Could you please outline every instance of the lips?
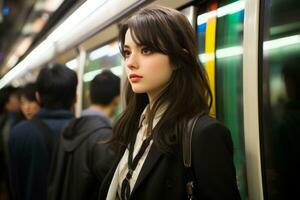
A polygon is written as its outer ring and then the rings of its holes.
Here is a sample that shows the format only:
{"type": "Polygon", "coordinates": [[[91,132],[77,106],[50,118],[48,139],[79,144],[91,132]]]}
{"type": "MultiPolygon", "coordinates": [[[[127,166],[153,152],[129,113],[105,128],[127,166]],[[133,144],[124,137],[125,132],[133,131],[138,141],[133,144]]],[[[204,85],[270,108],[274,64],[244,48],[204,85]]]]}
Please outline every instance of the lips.
{"type": "Polygon", "coordinates": [[[131,82],[137,82],[144,77],[134,74],[130,74],[129,79],[130,77],[131,82]]]}

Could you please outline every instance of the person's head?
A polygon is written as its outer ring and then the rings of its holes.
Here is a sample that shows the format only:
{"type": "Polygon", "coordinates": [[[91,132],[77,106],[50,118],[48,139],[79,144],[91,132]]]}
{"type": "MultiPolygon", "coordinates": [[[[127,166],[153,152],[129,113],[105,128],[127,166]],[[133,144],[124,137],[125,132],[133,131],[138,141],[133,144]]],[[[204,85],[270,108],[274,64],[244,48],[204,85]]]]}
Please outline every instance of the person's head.
{"type": "MultiPolygon", "coordinates": [[[[126,71],[129,81],[125,82],[126,102],[126,109],[115,128],[117,139],[118,133],[122,130],[129,130],[129,132],[119,136],[125,145],[129,143],[135,128],[137,130],[140,115],[150,100],[151,110],[149,116],[149,127],[151,127],[155,113],[160,106],[165,104],[169,105],[167,109],[153,132],[154,141],[167,150],[170,145],[171,132],[175,129],[174,124],[187,120],[199,112],[208,113],[211,103],[212,98],[205,70],[198,58],[198,52],[195,32],[187,19],[183,14],[176,10],[162,7],[156,7],[143,9],[129,19],[126,23],[121,26],[119,35],[121,52],[124,58],[126,71]],[[162,132],[170,131],[170,135],[166,134],[163,136],[157,133],[162,132]],[[128,121],[133,121],[133,123],[128,123],[128,121]]],[[[176,134],[175,139],[177,143],[180,136],[176,134]]]]}
{"type": "Polygon", "coordinates": [[[37,89],[36,84],[32,83],[30,83],[21,88],[21,89],[19,93],[20,101],[20,106],[22,114],[24,115],[26,119],[30,119],[38,112],[40,107],[37,101],[36,96],[37,89]]]}
{"type": "Polygon", "coordinates": [[[1,107],[1,112],[18,112],[19,110],[19,103],[18,92],[18,88],[16,88],[12,86],[7,86],[2,89],[1,90],[1,97],[0,101],[1,107]]]}
{"type": "Polygon", "coordinates": [[[112,73],[111,71],[107,70],[105,70],[99,74],[94,77],[90,84],[90,99],[92,104],[95,104],[100,105],[105,107],[110,106],[114,106],[112,107],[116,108],[119,102],[120,88],[120,78],[112,73]]]}
{"type": "Polygon", "coordinates": [[[37,83],[37,91],[41,107],[49,109],[70,109],[75,102],[76,98],[77,76],[75,72],[64,65],[59,63],[51,63],[46,67],[41,70],[37,78],[36,85],[37,83]]]}

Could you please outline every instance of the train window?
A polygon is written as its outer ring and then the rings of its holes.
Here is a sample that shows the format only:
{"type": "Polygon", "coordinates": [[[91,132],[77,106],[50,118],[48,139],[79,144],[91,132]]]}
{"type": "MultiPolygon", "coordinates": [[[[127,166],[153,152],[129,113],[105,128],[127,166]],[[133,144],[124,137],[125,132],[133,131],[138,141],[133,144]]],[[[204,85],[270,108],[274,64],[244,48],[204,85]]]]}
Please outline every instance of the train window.
{"type": "MultiPolygon", "coordinates": [[[[87,108],[90,104],[89,97],[89,84],[92,79],[104,69],[108,69],[112,71],[113,73],[121,78],[123,70],[122,68],[122,64],[123,60],[119,50],[118,43],[117,41],[113,41],[113,42],[94,50],[88,53],[86,63],[84,70],[83,81],[83,92],[82,90],[83,98],[83,103],[82,107],[83,109],[87,108]]],[[[120,111],[120,109],[118,109],[118,114],[120,111]]]]}
{"type": "Polygon", "coordinates": [[[213,107],[211,111],[211,115],[215,116],[227,126],[231,131],[234,144],[234,160],[236,168],[238,184],[242,199],[247,199],[247,191],[246,168],[245,158],[244,137],[243,114],[243,65],[243,33],[244,13],[245,1],[225,0],[215,1],[211,0],[198,6],[197,29],[199,52],[199,56],[207,71],[214,96],[214,100],[213,107]]]}
{"type": "Polygon", "coordinates": [[[78,66],[78,62],[76,58],[71,60],[70,60],[65,63],[67,67],[75,71],[77,70],[78,66]]]}
{"type": "Polygon", "coordinates": [[[262,50],[259,61],[261,86],[260,96],[261,102],[261,137],[261,144],[263,164],[264,191],[265,199],[293,199],[296,194],[298,197],[300,182],[300,144],[300,56],[300,0],[264,0],[261,4],[261,34],[260,43],[262,50]]]}

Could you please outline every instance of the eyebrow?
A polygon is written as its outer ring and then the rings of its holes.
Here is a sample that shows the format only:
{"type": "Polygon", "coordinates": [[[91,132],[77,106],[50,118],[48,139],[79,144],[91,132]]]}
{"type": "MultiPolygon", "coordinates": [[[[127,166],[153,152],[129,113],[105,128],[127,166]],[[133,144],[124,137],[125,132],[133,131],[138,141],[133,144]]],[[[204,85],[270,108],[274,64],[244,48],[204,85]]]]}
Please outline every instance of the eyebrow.
{"type": "MultiPolygon", "coordinates": [[[[144,47],[146,45],[138,44],[134,43],[134,47],[135,46],[138,48],[144,47]]],[[[130,50],[130,46],[126,44],[124,44],[123,48],[129,48],[130,50]]]]}

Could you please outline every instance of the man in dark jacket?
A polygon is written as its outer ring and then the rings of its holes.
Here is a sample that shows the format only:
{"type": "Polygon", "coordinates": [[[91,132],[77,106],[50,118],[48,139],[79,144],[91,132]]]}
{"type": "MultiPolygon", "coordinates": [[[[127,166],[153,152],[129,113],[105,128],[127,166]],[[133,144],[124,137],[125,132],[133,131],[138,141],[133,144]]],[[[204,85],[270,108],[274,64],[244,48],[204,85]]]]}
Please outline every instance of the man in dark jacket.
{"type": "Polygon", "coordinates": [[[93,79],[90,85],[90,90],[91,106],[87,109],[83,111],[82,116],[78,119],[72,120],[68,126],[64,131],[55,152],[54,161],[51,166],[48,193],[48,200],[78,200],[87,199],[92,200],[97,199],[99,188],[104,177],[112,165],[114,156],[108,145],[102,142],[108,139],[112,134],[110,117],[112,117],[119,102],[120,84],[120,79],[109,71],[104,71],[93,79]]]}
{"type": "Polygon", "coordinates": [[[9,180],[8,169],[8,141],[10,134],[12,128],[23,119],[19,109],[19,105],[18,88],[11,86],[6,86],[0,90],[0,196],[9,196],[6,198],[11,198],[11,192],[9,180]]]}
{"type": "Polygon", "coordinates": [[[76,95],[77,77],[76,73],[65,66],[57,63],[54,63],[45,68],[42,69],[37,78],[37,98],[41,105],[41,109],[36,115],[36,119],[44,125],[45,129],[41,129],[41,127],[32,120],[22,122],[13,128],[9,142],[9,158],[10,176],[14,200],[47,200],[47,188],[48,174],[53,146],[58,139],[62,129],[73,116],[70,110],[74,103],[76,95]],[[48,133],[44,133],[47,128],[48,133]]]}

